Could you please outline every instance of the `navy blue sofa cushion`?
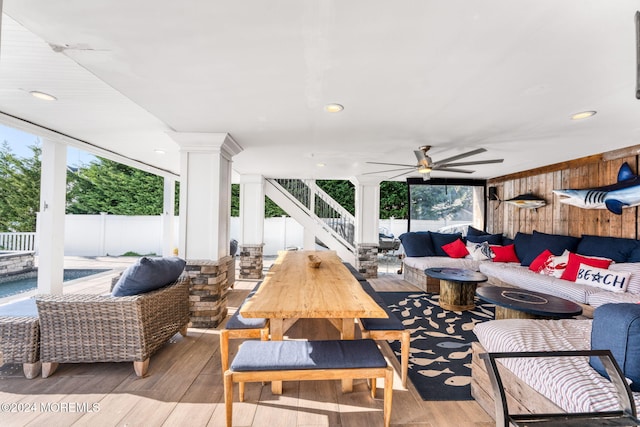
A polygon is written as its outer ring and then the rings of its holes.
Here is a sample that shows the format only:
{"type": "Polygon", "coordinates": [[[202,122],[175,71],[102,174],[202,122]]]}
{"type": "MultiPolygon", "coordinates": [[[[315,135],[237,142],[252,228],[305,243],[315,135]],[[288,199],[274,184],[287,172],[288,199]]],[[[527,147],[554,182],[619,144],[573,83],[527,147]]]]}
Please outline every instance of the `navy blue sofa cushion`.
{"type": "MultiPolygon", "coordinates": [[[[528,233],[517,232],[514,238],[514,246],[517,257],[521,260],[521,265],[526,265],[526,266],[530,265],[530,260],[528,264],[524,264],[523,260],[528,254],[528,253],[533,235],[528,233]]],[[[531,259],[535,259],[535,255],[534,257],[531,259]]]]}
{"type": "Polygon", "coordinates": [[[481,243],[486,242],[492,245],[503,245],[503,236],[500,234],[486,234],[484,235],[467,235],[466,240],[473,243],[481,243]]]}
{"type": "Polygon", "coordinates": [[[640,249],[640,241],[633,239],[587,235],[583,235],[575,251],[579,254],[589,256],[595,256],[608,258],[618,263],[628,262],[635,249],[640,249]]]}
{"type": "Polygon", "coordinates": [[[358,340],[301,341],[247,341],[242,344],[231,365],[231,371],[301,370],[306,369],[373,368],[384,367],[388,364],[372,339],[358,340]]]}
{"type": "Polygon", "coordinates": [[[561,255],[565,250],[569,250],[571,252],[576,252],[576,249],[580,240],[578,237],[550,234],[533,231],[533,234],[528,244],[523,257],[521,257],[518,248],[517,234],[516,237],[516,252],[523,266],[529,266],[534,259],[546,249],[550,251],[555,255],[561,255]]]}
{"type": "Polygon", "coordinates": [[[441,247],[455,241],[462,238],[461,233],[442,233],[430,232],[434,250],[436,256],[448,257],[448,254],[441,247]]]}
{"type": "MultiPolygon", "coordinates": [[[[626,377],[633,382],[630,386],[633,391],[640,391],[640,304],[623,303],[605,304],[595,309],[592,325],[591,342],[591,348],[595,350],[609,349],[626,377]]],[[[590,357],[590,365],[602,375],[608,378],[604,367],[598,357],[590,357]]]]}
{"type": "Polygon", "coordinates": [[[186,261],[177,257],[153,258],[144,256],[140,258],[136,263],[130,266],[125,270],[112,290],[112,296],[116,297],[137,295],[161,288],[175,282],[185,269],[186,261]]]}
{"type": "Polygon", "coordinates": [[[491,234],[481,230],[477,229],[472,226],[468,226],[466,235],[467,237],[472,236],[481,236],[491,234]]]}
{"type": "Polygon", "coordinates": [[[413,257],[435,256],[436,254],[433,246],[430,232],[407,232],[409,233],[404,233],[399,236],[399,240],[401,241],[406,256],[413,257]]]}

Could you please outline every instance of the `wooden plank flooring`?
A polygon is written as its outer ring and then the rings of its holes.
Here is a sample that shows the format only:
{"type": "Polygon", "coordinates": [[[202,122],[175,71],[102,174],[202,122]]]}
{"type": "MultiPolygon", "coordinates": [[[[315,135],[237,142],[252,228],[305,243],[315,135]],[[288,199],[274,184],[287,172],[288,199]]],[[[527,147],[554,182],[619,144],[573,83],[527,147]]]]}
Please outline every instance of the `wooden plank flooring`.
{"type": "MultiPolygon", "coordinates": [[[[131,363],[64,364],[49,378],[28,380],[23,377],[21,368],[8,364],[0,369],[0,426],[183,426],[224,426],[225,420],[219,349],[219,330],[190,328],[187,338],[177,335],[151,358],[148,377],[136,378],[131,363]]],[[[238,403],[236,386],[234,406],[234,425],[259,427],[328,426],[368,427],[382,424],[382,389],[379,383],[377,399],[371,399],[364,380],[355,380],[353,393],[342,394],[338,381],[285,382],[283,395],[273,395],[268,384],[246,384],[246,402],[238,403]]],[[[392,425],[410,427],[493,426],[494,422],[475,401],[443,402],[422,400],[410,383],[408,391],[401,388],[400,379],[396,374],[393,398],[392,425]]],[[[337,331],[326,321],[302,320],[287,333],[292,338],[337,338],[337,331]]],[[[370,281],[375,288],[382,291],[417,290],[394,273],[370,281]]],[[[235,310],[256,282],[238,280],[228,299],[229,310],[235,310]]],[[[90,280],[91,292],[106,292],[111,282],[113,274],[90,280]]],[[[386,343],[381,343],[385,354],[398,371],[398,363],[386,343]]],[[[88,280],[74,288],[65,288],[65,292],[86,291],[88,280]]],[[[236,342],[231,345],[232,353],[238,348],[236,342]]]]}

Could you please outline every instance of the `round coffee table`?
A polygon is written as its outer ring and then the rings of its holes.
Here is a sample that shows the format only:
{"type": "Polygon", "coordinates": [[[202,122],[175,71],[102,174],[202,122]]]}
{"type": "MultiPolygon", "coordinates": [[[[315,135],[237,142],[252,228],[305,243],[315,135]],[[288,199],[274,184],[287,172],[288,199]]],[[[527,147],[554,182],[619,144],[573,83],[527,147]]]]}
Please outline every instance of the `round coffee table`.
{"type": "Polygon", "coordinates": [[[425,270],[425,274],[429,276],[440,280],[440,289],[439,304],[441,308],[452,311],[472,310],[475,306],[474,300],[477,283],[488,281],[488,277],[481,273],[471,270],[455,268],[430,268],[425,270]]]}
{"type": "Polygon", "coordinates": [[[517,318],[521,319],[544,318],[570,318],[582,314],[582,307],[574,302],[554,296],[522,289],[505,287],[485,286],[476,290],[476,292],[480,299],[492,303],[496,305],[495,316],[496,319],[512,319],[517,318]]]}

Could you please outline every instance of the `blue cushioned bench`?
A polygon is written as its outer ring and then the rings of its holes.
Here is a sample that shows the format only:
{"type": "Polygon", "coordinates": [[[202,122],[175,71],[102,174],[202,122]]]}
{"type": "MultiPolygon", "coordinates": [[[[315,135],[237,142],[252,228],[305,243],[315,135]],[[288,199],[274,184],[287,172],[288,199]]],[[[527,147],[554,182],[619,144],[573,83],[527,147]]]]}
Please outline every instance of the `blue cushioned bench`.
{"type": "Polygon", "coordinates": [[[407,385],[408,367],[408,363],[410,351],[410,331],[406,330],[402,323],[388,308],[384,302],[370,284],[366,281],[359,281],[362,288],[368,294],[384,309],[389,318],[363,318],[359,319],[362,334],[364,338],[370,338],[376,340],[401,340],[401,372],[402,384],[405,389],[407,385]]]}
{"type": "Polygon", "coordinates": [[[236,311],[228,320],[224,329],[221,330],[220,337],[220,348],[222,372],[224,373],[229,367],[229,339],[249,339],[258,338],[262,340],[267,340],[269,335],[269,324],[268,319],[260,318],[248,318],[244,317],[240,314],[240,310],[245,303],[257,292],[262,282],[258,282],[256,285],[236,311]]]}
{"type": "Polygon", "coordinates": [[[383,411],[384,425],[389,427],[391,413],[393,382],[393,371],[372,339],[360,340],[294,341],[247,341],[242,344],[229,369],[224,374],[224,384],[227,426],[232,427],[233,382],[239,382],[239,401],[244,401],[244,382],[281,381],[326,380],[369,378],[371,382],[371,395],[375,398],[376,378],[385,378],[383,411]]]}

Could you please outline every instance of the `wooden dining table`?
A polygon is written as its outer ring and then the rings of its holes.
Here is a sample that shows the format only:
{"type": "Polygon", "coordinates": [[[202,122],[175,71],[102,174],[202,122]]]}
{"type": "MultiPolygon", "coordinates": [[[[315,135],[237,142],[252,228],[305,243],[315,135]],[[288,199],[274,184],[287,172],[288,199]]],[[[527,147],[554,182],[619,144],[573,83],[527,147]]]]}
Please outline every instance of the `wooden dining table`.
{"type": "MultiPolygon", "coordinates": [[[[355,339],[355,318],[388,318],[387,314],[362,288],[358,282],[334,251],[281,251],[273,265],[266,275],[256,294],[245,303],[240,311],[241,315],[248,318],[268,318],[269,322],[271,340],[282,340],[287,330],[298,320],[304,318],[328,319],[340,332],[342,339],[355,339]],[[320,265],[315,269],[309,257],[320,261],[320,265]]],[[[272,392],[279,395],[282,391],[281,382],[272,382],[272,392]]],[[[352,390],[352,380],[343,380],[342,388],[344,392],[352,390]]]]}

